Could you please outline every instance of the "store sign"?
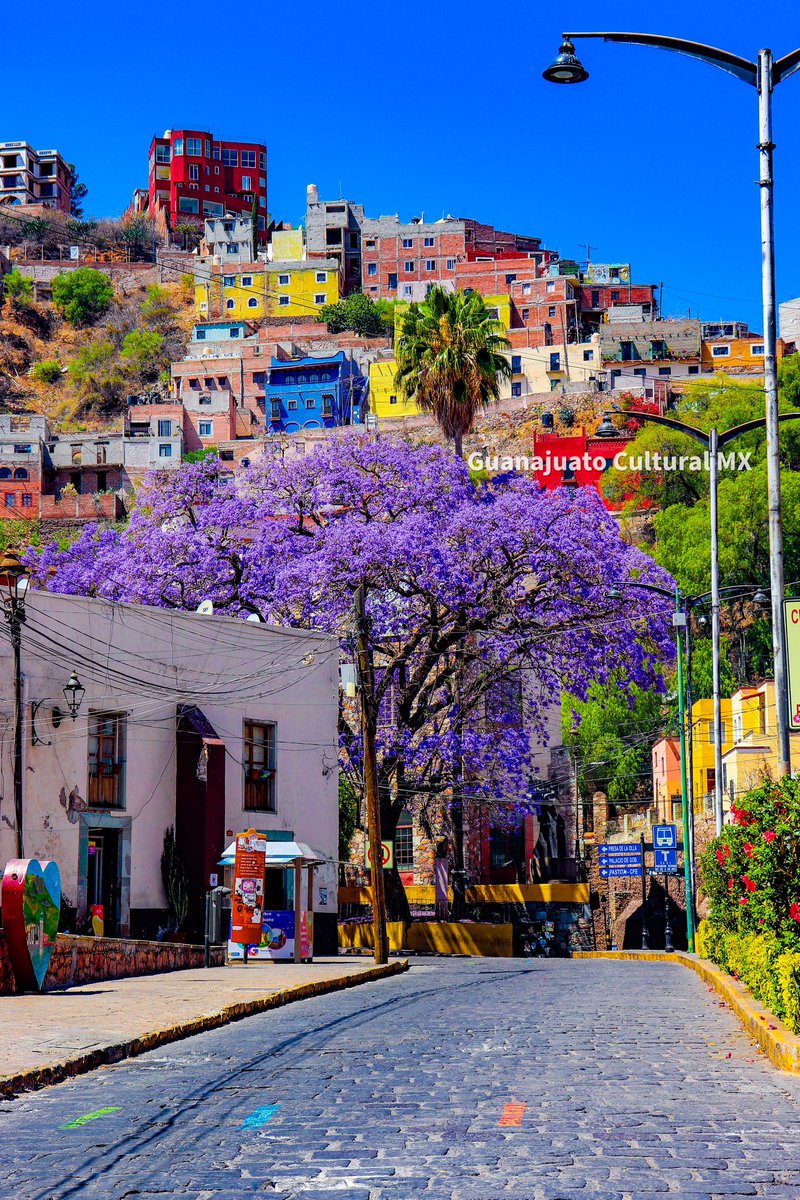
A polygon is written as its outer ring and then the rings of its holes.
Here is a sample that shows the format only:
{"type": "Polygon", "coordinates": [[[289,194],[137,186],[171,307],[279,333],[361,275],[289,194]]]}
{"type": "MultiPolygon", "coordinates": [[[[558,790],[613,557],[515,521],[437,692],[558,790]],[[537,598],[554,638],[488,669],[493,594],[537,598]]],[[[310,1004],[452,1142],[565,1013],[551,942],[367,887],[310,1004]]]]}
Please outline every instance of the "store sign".
{"type": "Polygon", "coordinates": [[[786,642],[789,725],[790,730],[800,730],[800,599],[796,598],[784,601],[785,638],[786,642]]]}
{"type": "Polygon", "coordinates": [[[41,991],[55,944],[60,914],[61,892],[60,870],[55,862],[19,859],[10,861],[6,866],[2,882],[2,907],[3,929],[8,953],[18,991],[41,991]]]}
{"type": "Polygon", "coordinates": [[[257,945],[261,942],[262,930],[266,851],[267,847],[266,839],[251,829],[236,836],[236,841],[232,903],[231,941],[243,945],[257,945]]]}

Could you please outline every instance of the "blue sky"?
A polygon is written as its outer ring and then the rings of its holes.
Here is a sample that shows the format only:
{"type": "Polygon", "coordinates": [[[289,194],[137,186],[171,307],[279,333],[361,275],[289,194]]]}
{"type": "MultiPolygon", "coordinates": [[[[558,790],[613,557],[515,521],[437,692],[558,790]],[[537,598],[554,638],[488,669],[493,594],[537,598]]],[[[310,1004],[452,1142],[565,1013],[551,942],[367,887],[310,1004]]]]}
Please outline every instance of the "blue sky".
{"type": "MultiPolygon", "coordinates": [[[[153,133],[181,125],[208,127],[221,136],[263,139],[270,151],[269,206],[274,216],[296,223],[303,218],[306,184],[316,182],[324,199],[345,193],[372,214],[466,215],[539,237],[568,257],[584,256],[580,243],[593,243],[596,261],[631,261],[636,281],[664,283],[664,312],[746,320],[760,330],[760,261],[756,91],[716,69],[661,51],[588,42],[577,47],[592,77],[582,87],[554,87],[540,77],[557,48],[561,29],[625,29],[672,34],[714,44],[751,58],[766,44],[778,57],[800,45],[800,21],[788,0],[759,5],[678,0],[651,9],[638,3],[610,3],[600,18],[597,3],[571,0],[560,16],[556,5],[407,0],[401,6],[366,0],[307,0],[300,6],[228,6],[197,0],[182,13],[150,0],[123,7],[89,0],[79,8],[46,0],[35,11],[47,62],[25,86],[4,88],[0,140],[21,139],[63,151],[91,189],[86,209],[96,215],[115,215],[125,207],[134,187],[146,184],[148,144],[153,133]]],[[[775,110],[779,300],[800,294],[798,195],[800,187],[800,72],[776,89],[775,110]]],[[[30,46],[30,16],[16,4],[3,15],[6,45],[30,46]]]]}

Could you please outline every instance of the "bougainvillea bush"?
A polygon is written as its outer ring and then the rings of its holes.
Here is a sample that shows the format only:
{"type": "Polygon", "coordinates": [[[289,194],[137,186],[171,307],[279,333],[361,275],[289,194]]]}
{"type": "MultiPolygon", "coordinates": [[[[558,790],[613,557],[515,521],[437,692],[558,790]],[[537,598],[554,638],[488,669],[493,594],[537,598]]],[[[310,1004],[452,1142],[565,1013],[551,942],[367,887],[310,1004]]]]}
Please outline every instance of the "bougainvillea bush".
{"type": "Polygon", "coordinates": [[[698,936],[698,951],[742,980],[760,1000],[800,1033],[800,809],[800,781],[786,777],[778,783],[768,781],[744,795],[732,809],[733,823],[724,827],[721,835],[713,840],[701,856],[700,869],[703,889],[710,903],[709,920],[701,924],[698,936]]]}

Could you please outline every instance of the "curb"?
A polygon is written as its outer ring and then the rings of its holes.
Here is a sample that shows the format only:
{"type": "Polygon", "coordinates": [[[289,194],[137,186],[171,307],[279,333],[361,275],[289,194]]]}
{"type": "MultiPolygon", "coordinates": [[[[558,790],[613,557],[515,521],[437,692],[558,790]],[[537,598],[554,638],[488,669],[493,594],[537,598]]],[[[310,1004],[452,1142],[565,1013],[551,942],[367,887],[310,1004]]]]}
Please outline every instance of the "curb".
{"type": "Polygon", "coordinates": [[[259,1013],[305,999],[353,987],[407,971],[410,963],[403,959],[358,973],[291,987],[247,1001],[231,1004],[219,1010],[121,1042],[115,1043],[54,1063],[10,1075],[0,1076],[0,1097],[14,1098],[18,1093],[54,1084],[104,1065],[110,1065],[208,1030],[214,1029],[259,1013]]]}
{"type": "Polygon", "coordinates": [[[781,1070],[800,1074],[800,1037],[787,1028],[772,1012],[757,1001],[743,984],[735,980],[720,968],[706,960],[682,951],[670,953],[655,951],[580,951],[573,954],[574,958],[616,959],[664,963],[678,963],[693,970],[723,998],[738,1018],[746,1031],[770,1060],[781,1070]]]}

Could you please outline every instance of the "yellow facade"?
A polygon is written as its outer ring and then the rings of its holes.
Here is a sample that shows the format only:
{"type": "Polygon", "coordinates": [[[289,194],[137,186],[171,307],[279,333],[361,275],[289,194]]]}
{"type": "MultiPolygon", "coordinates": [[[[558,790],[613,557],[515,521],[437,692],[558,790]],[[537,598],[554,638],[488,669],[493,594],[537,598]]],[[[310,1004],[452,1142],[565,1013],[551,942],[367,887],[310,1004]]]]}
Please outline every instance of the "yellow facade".
{"type": "Polygon", "coordinates": [[[398,394],[395,384],[396,361],[392,359],[372,362],[370,366],[369,377],[369,400],[370,412],[380,420],[420,415],[420,410],[415,401],[406,400],[398,394]]]}
{"type": "MultiPolygon", "coordinates": [[[[736,797],[758,786],[766,779],[776,779],[778,775],[778,743],[776,725],[775,689],[773,680],[767,680],[757,687],[740,689],[732,696],[732,745],[723,758],[723,782],[726,794],[726,809],[731,790],[736,797]]],[[[791,766],[796,770],[800,764],[800,734],[791,734],[790,738],[791,766]]]]}
{"type": "Polygon", "coordinates": [[[196,280],[195,295],[196,318],[201,321],[226,320],[252,320],[268,317],[287,317],[313,319],[325,305],[338,302],[340,295],[340,276],[336,265],[327,260],[257,263],[225,268],[214,267],[211,281],[196,280]]]}
{"type": "MultiPolygon", "coordinates": [[[[701,366],[704,371],[716,371],[724,373],[762,375],[764,368],[764,338],[750,337],[748,338],[722,338],[703,340],[701,348],[701,366]]],[[[784,341],[779,339],[777,345],[777,357],[780,361],[784,354],[784,341]]]]}
{"type": "MultiPolygon", "coordinates": [[[[695,812],[702,813],[707,803],[706,799],[715,789],[715,754],[713,700],[709,698],[696,701],[692,707],[692,734],[694,801],[695,812]]],[[[722,746],[723,756],[733,745],[732,721],[732,700],[726,698],[721,700],[722,746]]]]}
{"type": "Polygon", "coordinates": [[[273,232],[271,243],[272,249],[272,262],[293,262],[301,261],[305,258],[302,227],[297,229],[277,231],[273,232]]]}

